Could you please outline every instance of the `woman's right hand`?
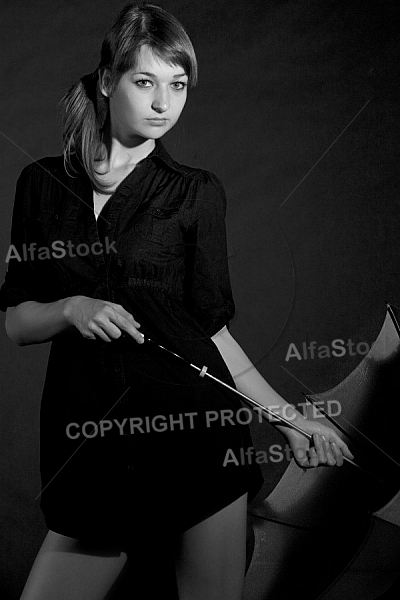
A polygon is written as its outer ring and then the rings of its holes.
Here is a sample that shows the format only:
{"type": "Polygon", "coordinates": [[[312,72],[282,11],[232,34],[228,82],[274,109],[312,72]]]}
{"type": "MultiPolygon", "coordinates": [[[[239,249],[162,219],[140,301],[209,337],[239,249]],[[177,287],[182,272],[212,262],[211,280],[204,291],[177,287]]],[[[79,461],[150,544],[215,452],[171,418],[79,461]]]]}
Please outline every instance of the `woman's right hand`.
{"type": "Polygon", "coordinates": [[[140,325],[129,312],[124,309],[121,305],[100,299],[83,296],[73,296],[67,300],[65,308],[65,316],[69,323],[77,328],[84,338],[95,340],[99,338],[105,341],[109,342],[120,337],[123,331],[129,334],[139,343],[144,343],[144,336],[138,331],[140,325]]]}

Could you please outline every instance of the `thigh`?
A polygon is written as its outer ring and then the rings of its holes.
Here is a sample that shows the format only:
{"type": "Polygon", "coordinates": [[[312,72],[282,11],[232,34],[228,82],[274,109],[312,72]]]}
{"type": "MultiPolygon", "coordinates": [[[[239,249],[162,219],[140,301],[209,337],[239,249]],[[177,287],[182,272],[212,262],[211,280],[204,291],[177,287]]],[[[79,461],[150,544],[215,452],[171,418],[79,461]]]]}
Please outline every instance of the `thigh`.
{"type": "Polygon", "coordinates": [[[226,507],[182,534],[179,540],[179,547],[176,551],[176,574],[180,600],[241,600],[242,596],[245,571],[246,549],[247,493],[226,507]]]}
{"type": "Polygon", "coordinates": [[[39,551],[25,586],[20,600],[89,600],[103,600],[125,565],[128,556],[117,549],[100,548],[99,546],[90,546],[72,538],[49,531],[39,551]]]}

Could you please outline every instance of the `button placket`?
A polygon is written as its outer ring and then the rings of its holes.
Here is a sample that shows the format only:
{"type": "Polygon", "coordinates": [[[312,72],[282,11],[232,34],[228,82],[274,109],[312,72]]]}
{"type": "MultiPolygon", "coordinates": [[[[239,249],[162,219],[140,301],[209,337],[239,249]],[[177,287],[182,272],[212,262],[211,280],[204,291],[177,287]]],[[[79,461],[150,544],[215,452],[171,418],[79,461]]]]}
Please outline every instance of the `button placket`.
{"type": "Polygon", "coordinates": [[[104,237],[102,241],[106,248],[108,247],[113,249],[106,253],[104,257],[106,268],[106,274],[105,276],[107,288],[109,289],[115,279],[117,279],[120,272],[120,264],[118,260],[118,254],[113,250],[116,241],[115,237],[116,227],[116,218],[115,203],[114,206],[114,212],[107,216],[110,220],[109,224],[106,230],[104,237]],[[106,237],[107,239],[107,245],[106,242],[106,237]]]}
{"type": "MultiPolygon", "coordinates": [[[[95,264],[97,269],[103,269],[106,263],[104,255],[104,245],[98,233],[97,223],[90,223],[88,230],[88,235],[91,247],[95,247],[95,245],[102,244],[103,252],[97,253],[92,253],[92,258],[95,264]]],[[[94,214],[93,217],[94,220],[94,214]]]]}

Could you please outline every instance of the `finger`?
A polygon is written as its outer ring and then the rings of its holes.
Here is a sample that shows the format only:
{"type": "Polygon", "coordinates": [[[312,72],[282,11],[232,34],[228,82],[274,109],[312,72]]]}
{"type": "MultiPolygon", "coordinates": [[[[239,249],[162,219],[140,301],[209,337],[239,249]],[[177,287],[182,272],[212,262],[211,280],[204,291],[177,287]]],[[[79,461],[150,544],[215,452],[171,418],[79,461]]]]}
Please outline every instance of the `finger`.
{"type": "Polygon", "coordinates": [[[93,334],[92,334],[89,332],[82,332],[81,330],[81,335],[86,339],[91,340],[95,340],[98,338],[93,334]]]}
{"type": "Polygon", "coordinates": [[[309,465],[312,467],[317,467],[319,463],[319,461],[317,451],[315,447],[311,447],[309,450],[308,455],[309,453],[309,465]]]}
{"type": "Polygon", "coordinates": [[[323,436],[317,435],[319,434],[314,433],[313,436],[314,447],[316,450],[317,455],[319,463],[324,464],[327,462],[326,448],[327,447],[322,445],[321,437],[323,440],[323,436]]]}
{"type": "Polygon", "coordinates": [[[118,304],[113,304],[113,305],[120,314],[126,319],[132,322],[135,327],[140,327],[140,323],[134,318],[132,314],[127,311],[122,305],[118,304]]]}
{"type": "Polygon", "coordinates": [[[116,312],[115,317],[115,323],[120,330],[124,331],[131,336],[139,343],[144,343],[144,336],[137,330],[135,326],[133,326],[132,322],[116,312]]]}
{"type": "Polygon", "coordinates": [[[354,460],[354,456],[349,449],[346,443],[332,430],[332,434],[334,434],[330,436],[331,441],[334,441],[336,445],[342,453],[344,455],[348,458],[354,460]]]}
{"type": "Polygon", "coordinates": [[[124,319],[125,318],[137,328],[141,326],[139,322],[129,313],[125,311],[126,314],[123,315],[124,319]]]}
{"type": "Polygon", "coordinates": [[[329,443],[324,435],[321,436],[322,442],[324,446],[327,461],[326,461],[329,466],[334,466],[336,463],[336,458],[332,451],[329,443]]]}
{"type": "Polygon", "coordinates": [[[342,453],[348,458],[352,460],[354,460],[355,457],[349,449],[346,443],[342,442],[342,443],[339,447],[342,453]]]}
{"type": "Polygon", "coordinates": [[[305,469],[310,467],[309,462],[307,455],[307,454],[302,448],[298,448],[293,451],[294,457],[297,463],[300,467],[305,469]]]}
{"type": "MultiPolygon", "coordinates": [[[[94,335],[89,337],[89,339],[97,339],[98,337],[103,340],[107,342],[111,341],[110,337],[105,333],[105,331],[95,323],[91,321],[89,325],[88,323],[88,329],[89,333],[94,335]]],[[[86,335],[83,337],[87,337],[86,335]]]]}
{"type": "Polygon", "coordinates": [[[134,340],[140,344],[144,343],[144,336],[141,332],[137,331],[137,329],[128,323],[122,328],[134,339],[134,340]]]}
{"type": "Polygon", "coordinates": [[[331,448],[336,460],[336,465],[338,466],[342,466],[343,462],[343,455],[342,453],[335,442],[331,440],[330,444],[331,448]]]}
{"type": "Polygon", "coordinates": [[[103,329],[103,330],[111,339],[112,340],[118,339],[122,334],[121,328],[116,325],[111,321],[100,324],[99,323],[99,327],[103,329]]]}

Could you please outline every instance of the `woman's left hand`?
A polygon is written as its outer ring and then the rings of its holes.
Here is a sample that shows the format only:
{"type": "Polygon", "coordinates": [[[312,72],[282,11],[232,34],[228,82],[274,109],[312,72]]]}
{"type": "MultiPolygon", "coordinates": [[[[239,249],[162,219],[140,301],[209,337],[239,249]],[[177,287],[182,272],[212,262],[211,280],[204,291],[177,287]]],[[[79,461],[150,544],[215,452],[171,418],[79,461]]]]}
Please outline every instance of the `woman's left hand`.
{"type": "Polygon", "coordinates": [[[313,436],[312,440],[308,439],[296,430],[285,428],[284,434],[287,438],[296,462],[301,468],[311,468],[319,466],[317,465],[340,466],[343,464],[344,456],[350,459],[355,459],[347,445],[337,434],[333,429],[315,421],[304,420],[298,426],[307,433],[313,436]]]}

